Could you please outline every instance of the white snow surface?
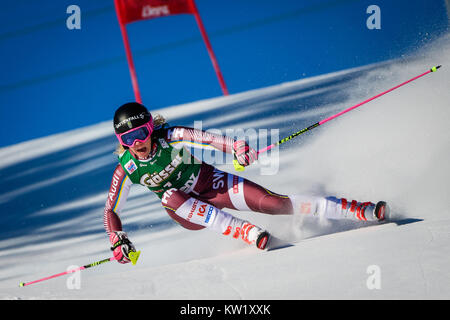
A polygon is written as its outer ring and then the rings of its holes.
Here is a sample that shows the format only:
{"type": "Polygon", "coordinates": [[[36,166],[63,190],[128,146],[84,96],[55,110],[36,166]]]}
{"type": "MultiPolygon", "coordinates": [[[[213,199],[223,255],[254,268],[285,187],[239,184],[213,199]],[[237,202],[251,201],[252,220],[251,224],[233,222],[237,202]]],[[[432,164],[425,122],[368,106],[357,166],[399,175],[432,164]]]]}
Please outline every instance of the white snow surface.
{"type": "MultiPolygon", "coordinates": [[[[449,208],[450,174],[450,42],[448,36],[404,59],[324,75],[242,93],[157,110],[173,124],[193,125],[193,120],[202,120],[204,129],[216,128],[222,130],[229,128],[279,129],[281,138],[374,95],[425,71],[433,65],[442,64],[442,68],[282,145],[279,150],[279,167],[276,175],[261,175],[261,164],[253,165],[240,174],[278,193],[290,194],[313,193],[369,201],[386,200],[391,206],[392,222],[374,225],[345,221],[322,221],[302,216],[271,216],[250,212],[230,212],[260,225],[279,237],[294,242],[293,246],[266,252],[262,252],[242,242],[207,230],[188,231],[171,221],[155,196],[143,187],[133,187],[128,203],[121,216],[125,231],[142,254],[136,266],[112,262],[81,271],[79,289],[69,289],[73,274],[23,287],[18,286],[20,282],[27,282],[64,271],[70,266],[81,266],[111,256],[109,242],[103,229],[103,208],[116,159],[113,153],[116,144],[110,122],[30,141],[1,149],[0,177],[2,186],[0,197],[2,233],[0,240],[0,298],[7,299],[275,299],[450,299],[450,212],[449,208]],[[18,170],[23,163],[27,163],[26,170],[18,170]]],[[[223,170],[235,172],[231,164],[217,165],[223,170]]]]}

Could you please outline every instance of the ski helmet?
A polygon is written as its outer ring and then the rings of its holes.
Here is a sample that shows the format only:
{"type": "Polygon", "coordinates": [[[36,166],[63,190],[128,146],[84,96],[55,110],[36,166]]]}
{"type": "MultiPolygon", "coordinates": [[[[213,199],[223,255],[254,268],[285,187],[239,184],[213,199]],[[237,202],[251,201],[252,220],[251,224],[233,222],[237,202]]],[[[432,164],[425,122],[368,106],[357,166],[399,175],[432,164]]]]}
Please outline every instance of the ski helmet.
{"type": "Polygon", "coordinates": [[[113,119],[114,129],[116,134],[120,134],[132,129],[143,125],[150,122],[151,128],[153,128],[153,121],[151,113],[147,109],[146,107],[139,103],[135,102],[131,102],[121,105],[116,111],[114,115],[114,121],[113,119]]]}

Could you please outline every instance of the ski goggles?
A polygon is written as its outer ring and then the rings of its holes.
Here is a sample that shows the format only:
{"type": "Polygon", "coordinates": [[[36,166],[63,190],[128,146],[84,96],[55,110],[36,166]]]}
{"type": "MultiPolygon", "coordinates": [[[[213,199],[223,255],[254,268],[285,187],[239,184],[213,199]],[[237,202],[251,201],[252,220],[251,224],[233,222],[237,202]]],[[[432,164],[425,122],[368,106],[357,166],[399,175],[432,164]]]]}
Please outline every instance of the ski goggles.
{"type": "Polygon", "coordinates": [[[141,126],[135,128],[123,133],[119,134],[115,133],[120,143],[128,147],[134,147],[135,143],[139,141],[139,142],[144,143],[149,139],[153,131],[153,125],[151,122],[147,122],[147,123],[141,126]]]}

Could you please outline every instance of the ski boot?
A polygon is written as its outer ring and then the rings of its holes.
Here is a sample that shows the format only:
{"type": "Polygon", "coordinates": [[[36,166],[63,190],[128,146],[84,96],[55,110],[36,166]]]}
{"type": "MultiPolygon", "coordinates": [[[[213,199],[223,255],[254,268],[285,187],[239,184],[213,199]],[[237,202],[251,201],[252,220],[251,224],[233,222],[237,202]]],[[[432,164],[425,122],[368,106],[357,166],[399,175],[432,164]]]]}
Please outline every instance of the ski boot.
{"type": "MultiPolygon", "coordinates": [[[[252,245],[253,243],[259,249],[263,250],[266,249],[270,236],[268,232],[258,227],[258,226],[254,225],[247,221],[243,221],[241,226],[235,226],[233,234],[233,238],[241,238],[245,242],[252,245]]],[[[225,236],[231,233],[233,228],[230,226],[224,233],[225,236]]]]}
{"type": "Polygon", "coordinates": [[[267,231],[263,230],[256,226],[249,223],[244,223],[244,224],[241,230],[241,236],[244,241],[250,244],[255,244],[258,249],[264,250],[267,246],[270,235],[267,231]]]}
{"type": "Polygon", "coordinates": [[[374,212],[374,214],[377,220],[379,221],[383,221],[388,218],[389,218],[389,207],[385,201],[379,201],[376,205],[374,212]]]}
{"type": "Polygon", "coordinates": [[[389,212],[389,208],[385,201],[380,201],[376,204],[369,202],[357,202],[356,200],[348,201],[344,198],[338,199],[335,197],[327,197],[326,202],[325,209],[323,213],[324,217],[331,219],[347,219],[363,221],[384,221],[389,212]]]}

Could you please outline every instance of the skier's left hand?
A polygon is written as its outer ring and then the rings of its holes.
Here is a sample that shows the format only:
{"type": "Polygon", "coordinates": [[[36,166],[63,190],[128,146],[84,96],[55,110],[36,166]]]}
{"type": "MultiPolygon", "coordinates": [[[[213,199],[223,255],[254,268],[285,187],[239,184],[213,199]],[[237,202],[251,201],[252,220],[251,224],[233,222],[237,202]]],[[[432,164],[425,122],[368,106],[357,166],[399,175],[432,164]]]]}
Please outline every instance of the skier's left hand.
{"type": "Polygon", "coordinates": [[[257,160],[257,152],[246,143],[246,141],[242,140],[238,140],[234,142],[233,147],[233,153],[236,159],[240,165],[245,167],[257,160]]]}

